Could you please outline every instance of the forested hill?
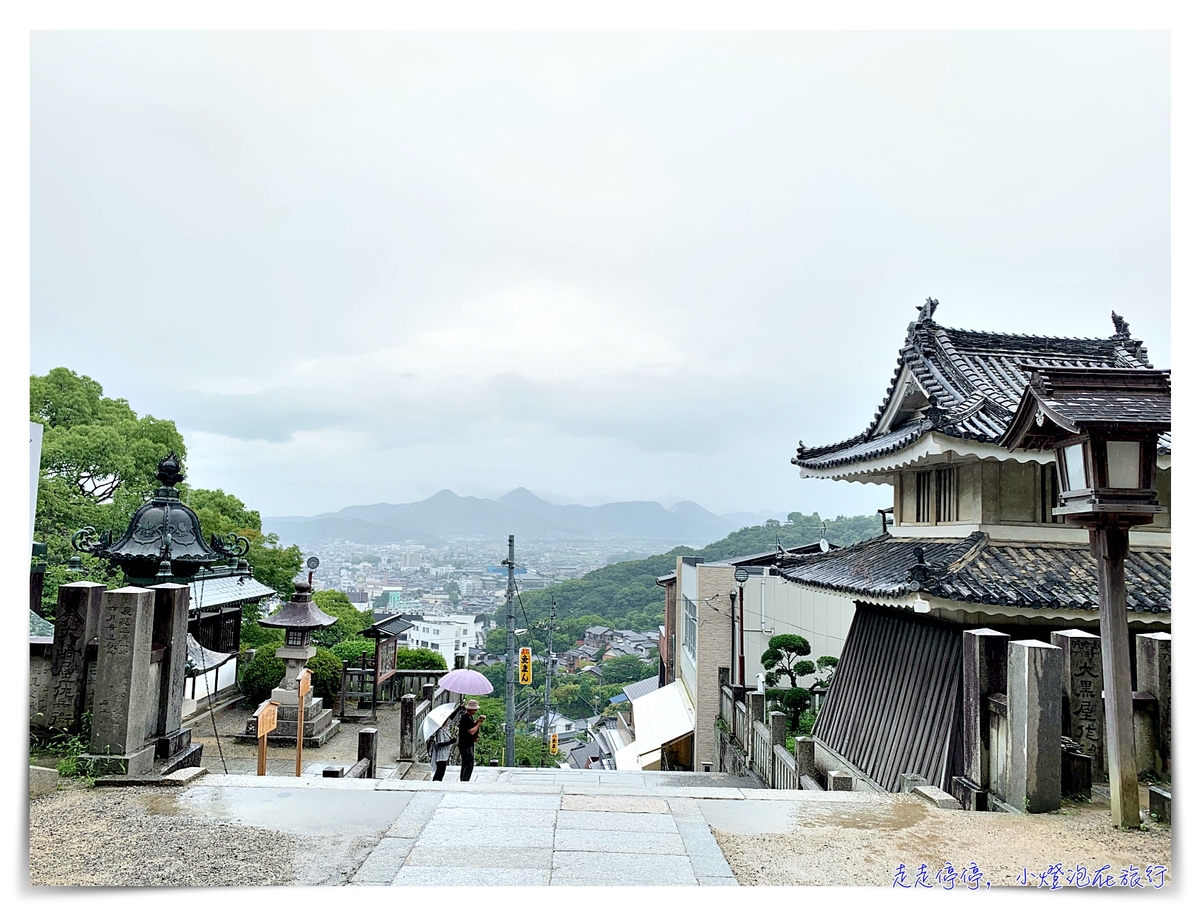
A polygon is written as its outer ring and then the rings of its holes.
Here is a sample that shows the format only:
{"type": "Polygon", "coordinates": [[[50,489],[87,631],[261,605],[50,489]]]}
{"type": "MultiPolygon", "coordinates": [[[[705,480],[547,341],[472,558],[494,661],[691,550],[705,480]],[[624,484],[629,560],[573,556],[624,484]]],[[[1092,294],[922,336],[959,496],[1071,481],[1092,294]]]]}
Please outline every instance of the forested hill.
{"type": "MultiPolygon", "coordinates": [[[[812,543],[824,536],[830,543],[842,546],[875,536],[881,532],[878,516],[841,516],[823,523],[819,516],[789,513],[787,523],[772,522],[742,529],[699,549],[683,546],[640,560],[615,563],[589,572],[581,578],[520,595],[525,617],[531,622],[548,616],[552,599],[556,605],[556,615],[570,639],[579,639],[586,626],[599,625],[643,631],[656,629],[662,622],[664,596],[656,581],[657,577],[674,571],[677,555],[696,555],[712,562],[773,550],[778,545],[789,548],[812,543]]],[[[518,610],[518,626],[526,625],[518,610]]],[[[502,608],[496,618],[503,624],[502,608]]]]}

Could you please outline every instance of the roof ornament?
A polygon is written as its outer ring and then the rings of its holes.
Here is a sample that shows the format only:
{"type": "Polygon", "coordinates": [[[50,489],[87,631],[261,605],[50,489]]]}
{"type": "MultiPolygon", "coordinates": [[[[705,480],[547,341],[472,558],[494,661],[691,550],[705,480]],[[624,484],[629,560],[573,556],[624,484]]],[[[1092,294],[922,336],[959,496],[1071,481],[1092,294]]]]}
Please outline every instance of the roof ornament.
{"type": "Polygon", "coordinates": [[[917,562],[908,569],[907,580],[907,587],[910,592],[917,592],[925,589],[937,576],[935,570],[928,565],[925,559],[925,551],[923,547],[917,546],[912,549],[917,562]]]}
{"type": "Polygon", "coordinates": [[[1115,336],[1128,338],[1131,336],[1129,323],[1121,316],[1117,314],[1114,309],[1111,313],[1111,318],[1115,331],[1115,336]]]}
{"type": "Polygon", "coordinates": [[[924,323],[932,320],[935,310],[939,304],[938,300],[928,296],[924,303],[917,307],[919,314],[918,319],[918,323],[924,323]]]}

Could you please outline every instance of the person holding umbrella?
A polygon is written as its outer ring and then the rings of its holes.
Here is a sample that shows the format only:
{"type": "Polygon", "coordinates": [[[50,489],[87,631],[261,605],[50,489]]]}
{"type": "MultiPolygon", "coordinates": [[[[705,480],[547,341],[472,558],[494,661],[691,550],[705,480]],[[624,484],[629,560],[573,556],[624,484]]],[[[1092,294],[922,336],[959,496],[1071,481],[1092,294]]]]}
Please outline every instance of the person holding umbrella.
{"type": "Polygon", "coordinates": [[[466,704],[460,715],[457,743],[461,759],[460,781],[465,782],[470,780],[475,764],[475,745],[483,722],[487,716],[479,714],[479,704],[477,700],[471,699],[466,704]]]}
{"type": "Polygon", "coordinates": [[[450,731],[450,723],[454,718],[448,715],[446,720],[437,728],[427,742],[427,747],[433,772],[432,781],[443,781],[448,763],[455,741],[450,731]]]}

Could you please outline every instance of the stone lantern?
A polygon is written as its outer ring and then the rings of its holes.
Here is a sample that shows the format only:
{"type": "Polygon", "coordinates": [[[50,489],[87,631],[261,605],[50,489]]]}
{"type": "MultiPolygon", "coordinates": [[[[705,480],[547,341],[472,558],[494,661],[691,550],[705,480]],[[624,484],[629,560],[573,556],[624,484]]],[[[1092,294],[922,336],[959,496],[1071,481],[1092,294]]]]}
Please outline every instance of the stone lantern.
{"type": "Polygon", "coordinates": [[[1171,389],[1169,372],[1144,369],[1042,367],[1029,365],[1030,381],[999,444],[1011,449],[1055,449],[1061,504],[1052,511],[1087,528],[1092,555],[1097,561],[1105,717],[1113,825],[1128,828],[1140,825],[1133,728],[1132,684],[1126,604],[1125,561],[1128,555],[1130,526],[1149,524],[1160,511],[1155,484],[1159,436],[1171,430],[1171,389]]]}
{"type": "Polygon", "coordinates": [[[304,581],[294,583],[295,590],[290,601],[274,614],[259,624],[264,627],[285,629],[285,638],[283,646],[275,651],[275,656],[284,660],[287,666],[285,675],[278,687],[273,690],[271,698],[282,706],[295,706],[299,704],[297,682],[308,660],[316,654],[316,647],[311,644],[311,632],[334,624],[337,620],[319,609],[312,597],[311,584],[304,581]]]}

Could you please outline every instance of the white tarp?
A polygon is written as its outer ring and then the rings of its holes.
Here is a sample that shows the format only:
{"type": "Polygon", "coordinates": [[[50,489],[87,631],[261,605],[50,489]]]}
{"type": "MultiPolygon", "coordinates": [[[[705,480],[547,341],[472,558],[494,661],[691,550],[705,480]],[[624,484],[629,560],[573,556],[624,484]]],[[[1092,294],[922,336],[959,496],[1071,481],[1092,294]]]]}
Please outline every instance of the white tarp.
{"type": "Polygon", "coordinates": [[[670,684],[632,700],[634,727],[636,742],[644,755],[663,746],[695,730],[695,711],[682,682],[676,681],[670,684]]]}

